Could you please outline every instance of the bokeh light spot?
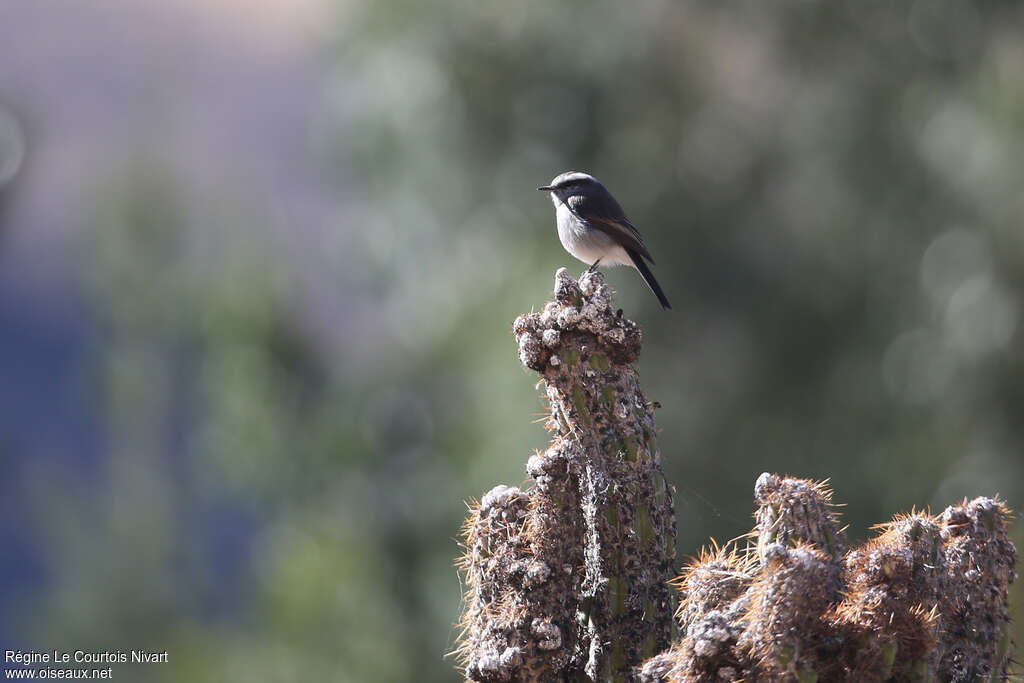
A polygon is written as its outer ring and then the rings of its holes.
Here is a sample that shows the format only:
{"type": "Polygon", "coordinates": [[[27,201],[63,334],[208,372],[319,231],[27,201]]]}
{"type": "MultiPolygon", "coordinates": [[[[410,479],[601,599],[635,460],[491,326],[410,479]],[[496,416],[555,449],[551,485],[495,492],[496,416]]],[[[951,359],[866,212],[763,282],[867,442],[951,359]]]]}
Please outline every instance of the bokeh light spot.
{"type": "Polygon", "coordinates": [[[967,279],[989,273],[991,266],[991,255],[987,244],[976,234],[963,229],[953,229],[940,235],[925,249],[920,266],[920,279],[922,288],[938,306],[945,306],[953,292],[967,279]]]}
{"type": "Polygon", "coordinates": [[[988,276],[978,276],[965,281],[952,293],[946,313],[946,322],[950,343],[959,350],[971,355],[977,355],[1006,347],[1012,337],[1017,323],[1017,314],[1015,302],[1008,293],[996,286],[988,276]]]}

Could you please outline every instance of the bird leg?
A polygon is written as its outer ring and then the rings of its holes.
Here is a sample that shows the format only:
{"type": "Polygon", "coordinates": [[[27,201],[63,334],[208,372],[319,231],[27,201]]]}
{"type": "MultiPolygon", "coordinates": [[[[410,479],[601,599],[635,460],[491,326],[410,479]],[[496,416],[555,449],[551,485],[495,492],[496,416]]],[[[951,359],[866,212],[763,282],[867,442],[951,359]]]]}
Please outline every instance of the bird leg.
{"type": "Polygon", "coordinates": [[[592,273],[598,266],[601,260],[601,258],[599,258],[587,269],[586,273],[592,273]]]}

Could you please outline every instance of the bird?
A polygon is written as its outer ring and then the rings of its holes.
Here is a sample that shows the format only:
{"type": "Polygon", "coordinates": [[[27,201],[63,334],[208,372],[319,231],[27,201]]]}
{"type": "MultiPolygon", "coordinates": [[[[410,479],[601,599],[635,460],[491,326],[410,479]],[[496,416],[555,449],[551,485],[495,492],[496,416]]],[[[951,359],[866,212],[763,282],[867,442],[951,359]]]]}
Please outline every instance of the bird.
{"type": "Polygon", "coordinates": [[[671,309],[669,302],[646,262],[655,264],[638,230],[634,227],[613,195],[591,174],[575,171],[567,171],[556,176],[549,184],[536,188],[549,193],[555,207],[557,230],[561,243],[568,253],[590,266],[587,272],[593,271],[599,264],[607,266],[624,265],[635,267],[665,309],[671,309]]]}

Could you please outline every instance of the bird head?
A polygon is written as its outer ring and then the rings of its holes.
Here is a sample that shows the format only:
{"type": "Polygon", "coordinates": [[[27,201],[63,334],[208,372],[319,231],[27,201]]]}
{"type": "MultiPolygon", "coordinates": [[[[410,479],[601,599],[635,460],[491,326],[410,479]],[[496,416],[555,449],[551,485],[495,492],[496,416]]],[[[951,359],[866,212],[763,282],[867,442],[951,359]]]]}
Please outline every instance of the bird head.
{"type": "Polygon", "coordinates": [[[590,175],[586,173],[575,171],[568,171],[558,175],[547,185],[536,188],[551,193],[553,200],[560,200],[564,202],[567,198],[576,195],[584,195],[596,192],[606,192],[600,182],[590,175]]]}

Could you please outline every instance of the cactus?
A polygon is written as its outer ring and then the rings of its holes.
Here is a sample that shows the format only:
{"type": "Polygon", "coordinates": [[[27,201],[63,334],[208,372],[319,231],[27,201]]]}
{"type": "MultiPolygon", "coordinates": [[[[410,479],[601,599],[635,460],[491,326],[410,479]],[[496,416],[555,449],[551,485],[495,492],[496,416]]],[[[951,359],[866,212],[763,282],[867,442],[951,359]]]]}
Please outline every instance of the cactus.
{"type": "Polygon", "coordinates": [[[998,499],[979,498],[950,507],[937,517],[917,512],[896,517],[873,539],[840,555],[837,551],[845,543],[829,504],[830,494],[823,484],[765,473],[755,483],[757,547],[706,550],[676,582],[682,596],[678,617],[683,637],[666,652],[645,662],[638,679],[645,682],[746,680],[803,681],[1003,681],[1009,677],[1007,590],[1015,575],[1016,550],[1007,537],[1008,508],[998,499]]]}
{"type": "Polygon", "coordinates": [[[668,582],[673,573],[675,528],[672,489],[666,485],[656,444],[652,405],[643,397],[633,365],[642,346],[640,328],[612,310],[610,293],[599,273],[586,273],[577,284],[563,268],[556,274],[555,299],[539,313],[520,316],[513,325],[522,363],[541,374],[550,407],[548,426],[555,436],[548,450],[529,459],[527,470],[535,484],[528,492],[498,486],[472,509],[464,533],[466,552],[461,562],[467,592],[460,653],[467,678],[480,681],[631,680],[635,666],[668,646],[672,632],[673,594],[668,582]]]}
{"type": "Polygon", "coordinates": [[[662,474],[651,405],[644,399],[632,364],[639,355],[642,334],[635,324],[612,311],[610,294],[600,273],[586,273],[577,283],[562,269],[556,274],[555,299],[539,313],[520,316],[513,327],[523,364],[541,374],[550,407],[547,423],[555,437],[546,451],[531,456],[526,468],[535,485],[526,490],[498,485],[472,506],[464,530],[465,552],[459,562],[465,587],[462,633],[457,651],[465,677],[475,681],[796,681],[1006,681],[1011,661],[1007,603],[1008,586],[1015,578],[1016,550],[1007,535],[1008,508],[999,499],[979,498],[949,508],[939,516],[913,511],[879,527],[878,537],[850,550],[825,483],[764,473],[755,483],[756,525],[746,545],[707,548],[674,582],[681,601],[675,615],[681,638],[671,643],[674,595],[669,591],[675,538],[673,491],[662,474]]]}

